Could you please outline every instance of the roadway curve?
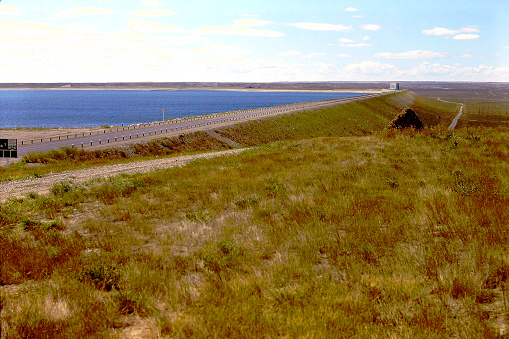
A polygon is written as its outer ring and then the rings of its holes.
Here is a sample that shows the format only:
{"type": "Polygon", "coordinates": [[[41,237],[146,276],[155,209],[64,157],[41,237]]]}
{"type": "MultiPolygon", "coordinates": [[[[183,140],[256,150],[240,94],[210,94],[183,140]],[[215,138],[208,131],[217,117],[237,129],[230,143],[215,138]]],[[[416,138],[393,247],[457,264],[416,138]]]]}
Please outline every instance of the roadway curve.
{"type": "Polygon", "coordinates": [[[230,112],[158,122],[106,129],[94,132],[43,138],[37,138],[29,140],[18,140],[18,157],[31,153],[44,152],[65,147],[75,147],[90,150],[106,148],[122,144],[139,142],[154,138],[175,136],[183,133],[187,133],[230,125],[245,121],[259,119],[277,115],[307,110],[314,110],[362,100],[382,95],[381,93],[376,93],[343,98],[309,102],[249,110],[230,112]]]}

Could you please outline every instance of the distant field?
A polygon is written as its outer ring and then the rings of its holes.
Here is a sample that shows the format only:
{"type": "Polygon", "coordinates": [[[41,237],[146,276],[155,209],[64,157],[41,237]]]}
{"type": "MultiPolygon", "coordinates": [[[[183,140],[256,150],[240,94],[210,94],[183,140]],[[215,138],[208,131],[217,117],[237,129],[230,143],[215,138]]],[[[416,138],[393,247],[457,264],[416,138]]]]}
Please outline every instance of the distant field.
{"type": "MultiPolygon", "coordinates": [[[[188,90],[192,89],[229,90],[274,90],[335,91],[360,90],[362,91],[371,90],[389,89],[390,81],[367,82],[361,81],[352,82],[336,81],[331,82],[273,82],[251,83],[209,82],[161,82],[157,83],[151,82],[119,83],[32,83],[0,84],[0,89],[91,89],[95,90],[116,89],[145,90],[188,90]]],[[[445,92],[451,93],[456,92],[460,93],[471,92],[467,97],[471,97],[477,93],[492,92],[496,95],[501,94],[507,95],[509,92],[509,83],[456,82],[402,81],[400,84],[400,89],[413,91],[424,96],[439,96],[445,92]]]]}
{"type": "Polygon", "coordinates": [[[419,91],[419,94],[429,97],[433,97],[448,101],[460,103],[465,105],[464,114],[458,124],[458,128],[465,127],[480,126],[491,127],[504,126],[509,123],[509,88],[503,87],[501,88],[481,88],[463,89],[441,90],[425,90],[419,91]]]}

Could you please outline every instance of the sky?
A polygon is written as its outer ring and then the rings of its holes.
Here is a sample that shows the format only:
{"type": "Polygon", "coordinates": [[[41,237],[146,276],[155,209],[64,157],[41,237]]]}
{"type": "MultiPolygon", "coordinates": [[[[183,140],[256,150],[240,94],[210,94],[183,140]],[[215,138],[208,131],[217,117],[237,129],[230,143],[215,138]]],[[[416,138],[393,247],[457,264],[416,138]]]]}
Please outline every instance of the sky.
{"type": "Polygon", "coordinates": [[[0,0],[0,83],[55,82],[228,82],[325,81],[464,81],[509,82],[509,0],[406,0],[255,0],[66,0],[0,0]]]}

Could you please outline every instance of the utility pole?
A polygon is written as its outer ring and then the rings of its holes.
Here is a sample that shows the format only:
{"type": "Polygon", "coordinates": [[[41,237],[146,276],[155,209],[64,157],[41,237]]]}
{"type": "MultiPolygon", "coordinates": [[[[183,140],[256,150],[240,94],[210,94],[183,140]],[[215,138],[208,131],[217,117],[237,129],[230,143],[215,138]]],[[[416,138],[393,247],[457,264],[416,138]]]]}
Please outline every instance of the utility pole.
{"type": "Polygon", "coordinates": [[[163,116],[163,120],[162,120],[164,123],[165,119],[165,108],[163,108],[162,111],[163,116]]]}

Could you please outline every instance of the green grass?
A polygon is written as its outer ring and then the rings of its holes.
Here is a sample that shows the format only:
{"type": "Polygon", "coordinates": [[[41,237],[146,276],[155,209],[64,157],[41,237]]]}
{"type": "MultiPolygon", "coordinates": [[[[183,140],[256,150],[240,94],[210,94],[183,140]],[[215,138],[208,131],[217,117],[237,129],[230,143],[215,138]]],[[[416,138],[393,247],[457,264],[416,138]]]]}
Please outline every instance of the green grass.
{"type": "Polygon", "coordinates": [[[411,92],[405,92],[369,99],[320,110],[294,114],[248,122],[215,130],[220,134],[241,144],[249,146],[254,146],[276,141],[305,139],[318,137],[339,136],[358,136],[369,135],[388,126],[394,117],[404,109],[410,107],[415,110],[419,117],[426,126],[448,125],[454,116],[458,113],[459,106],[455,104],[448,104],[436,100],[420,97],[411,92]],[[441,118],[437,120],[437,111],[440,112],[441,118]]]}
{"type": "Polygon", "coordinates": [[[509,315],[507,304],[509,195],[508,130],[478,128],[451,132],[437,127],[420,133],[385,131],[371,136],[351,138],[328,137],[272,143],[236,156],[194,162],[187,166],[141,175],[123,176],[89,188],[63,183],[55,186],[50,197],[32,195],[23,200],[12,200],[0,207],[1,238],[0,273],[2,285],[16,284],[26,292],[15,293],[2,292],[2,316],[8,337],[114,337],[139,326],[148,328],[146,337],[383,337],[448,337],[495,338],[509,315]]]}

